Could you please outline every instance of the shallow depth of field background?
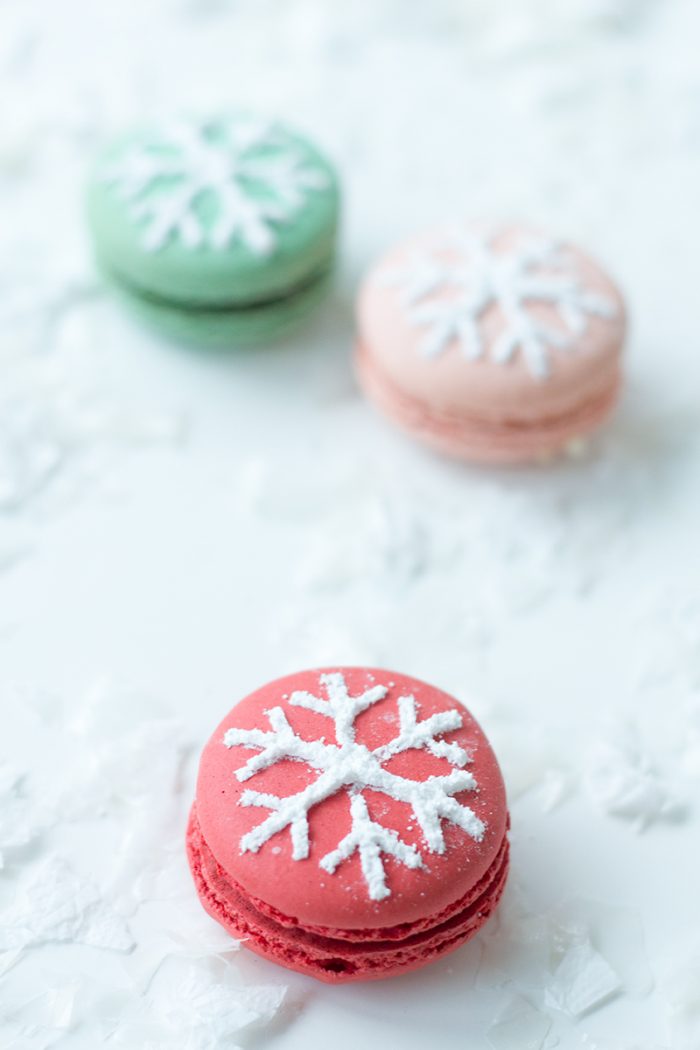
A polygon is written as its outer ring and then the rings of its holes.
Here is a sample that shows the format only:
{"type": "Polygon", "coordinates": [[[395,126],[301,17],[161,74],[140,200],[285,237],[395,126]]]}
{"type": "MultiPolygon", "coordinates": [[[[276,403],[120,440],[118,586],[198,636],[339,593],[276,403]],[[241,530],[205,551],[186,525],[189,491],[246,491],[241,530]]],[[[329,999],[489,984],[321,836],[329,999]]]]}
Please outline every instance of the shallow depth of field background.
{"type": "Polygon", "coordinates": [[[700,374],[697,247],[700,242],[700,10],[695,0],[360,0],[348,5],[312,0],[123,0],[119,2],[0,0],[0,852],[0,1048],[131,1048],[345,1050],[356,1046],[592,1050],[696,1050],[700,1043],[700,910],[697,897],[700,758],[700,374]],[[264,680],[307,665],[354,662],[384,665],[423,677],[467,700],[491,737],[504,767],[512,805],[513,872],[501,915],[473,943],[423,972],[383,984],[329,989],[236,951],[199,908],[185,869],[182,838],[199,748],[232,703],[264,680]],[[529,219],[588,245],[619,279],[629,299],[632,324],[625,398],[613,423],[585,455],[547,470],[491,473],[442,462],[393,432],[362,402],[351,375],[352,300],[362,270],[392,239],[434,221],[479,215],[529,219]],[[212,354],[183,350],[140,331],[107,295],[94,272],[82,225],[81,187],[92,153],[105,135],[147,115],[244,106],[286,116],[325,146],[340,168],[347,199],[336,289],[320,314],[293,340],[253,352],[212,354]]]}

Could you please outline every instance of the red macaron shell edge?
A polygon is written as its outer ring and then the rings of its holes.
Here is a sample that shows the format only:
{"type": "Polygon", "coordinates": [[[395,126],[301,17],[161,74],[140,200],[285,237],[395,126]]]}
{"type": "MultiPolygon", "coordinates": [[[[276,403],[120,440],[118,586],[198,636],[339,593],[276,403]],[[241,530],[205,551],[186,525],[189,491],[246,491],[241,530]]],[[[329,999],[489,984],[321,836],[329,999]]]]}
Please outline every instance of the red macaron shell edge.
{"type": "Polygon", "coordinates": [[[472,938],[491,917],[503,893],[509,866],[509,845],[506,837],[490,869],[461,902],[457,903],[448,915],[436,916],[434,924],[415,930],[400,929],[402,936],[395,939],[367,940],[335,938],[295,925],[289,920],[283,923],[257,910],[254,901],[232,883],[213,857],[202,837],[194,805],[187,833],[187,853],[194,881],[204,909],[248,948],[264,958],[327,983],[341,983],[389,978],[425,965],[458,948],[472,938]]]}
{"type": "MultiPolygon", "coordinates": [[[[203,751],[197,784],[196,811],[201,834],[217,863],[243,893],[297,925],[328,931],[369,930],[419,923],[448,909],[484,877],[502,847],[508,821],[504,783],[495,756],[479,725],[456,699],[418,679],[381,669],[336,667],[305,671],[270,682],[239,702],[220,723],[203,751]],[[307,859],[293,861],[289,830],[280,831],[255,852],[241,852],[239,840],[269,814],[267,810],[238,804],[243,792],[248,789],[285,796],[309,783],[317,774],[303,763],[284,759],[241,783],[234,775],[255,752],[242,746],[225,747],[224,733],[234,726],[245,729],[269,729],[265,712],[274,707],[282,707],[295,731],[311,740],[322,736],[334,743],[333,722],[318,713],[289,705],[288,698],[297,689],[321,696],[320,675],[342,673],[352,696],[376,685],[386,686],[389,694],[356,719],[357,741],[371,748],[389,741],[397,730],[397,697],[410,693],[415,697],[421,721],[437,711],[458,709],[463,725],[443,737],[462,746],[473,758],[467,767],[479,786],[454,797],[469,807],[486,826],[481,842],[475,840],[459,827],[444,821],[445,853],[428,853],[409,805],[367,789],[363,792],[371,816],[421,850],[425,866],[417,870],[405,867],[389,856],[384,863],[390,895],[382,900],[370,900],[357,856],[351,856],[330,875],[319,867],[319,859],[334,849],[350,829],[348,799],[342,791],[310,810],[310,850],[307,859]]],[[[394,773],[421,780],[451,772],[450,763],[420,749],[391,757],[386,764],[394,773]]]]}

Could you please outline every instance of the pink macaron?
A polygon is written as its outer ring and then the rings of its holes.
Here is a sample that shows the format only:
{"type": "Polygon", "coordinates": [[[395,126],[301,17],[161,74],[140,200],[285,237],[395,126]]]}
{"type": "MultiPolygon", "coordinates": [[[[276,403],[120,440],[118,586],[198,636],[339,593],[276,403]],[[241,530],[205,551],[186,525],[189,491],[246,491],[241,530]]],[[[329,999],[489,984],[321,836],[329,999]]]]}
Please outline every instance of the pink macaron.
{"type": "Polygon", "coordinates": [[[420,235],[392,249],[371,269],[360,290],[357,313],[358,335],[356,359],[359,382],[368,396],[388,418],[441,452],[474,462],[512,464],[546,460],[589,435],[609,416],[617,400],[621,379],[621,357],[626,325],[625,308],[619,289],[599,265],[579,249],[525,226],[466,223],[420,235]]]}
{"type": "Polygon", "coordinates": [[[508,869],[508,813],[502,776],[491,747],[476,721],[457,700],[424,682],[389,671],[361,668],[335,668],[300,672],[268,684],[239,702],[218,726],[203,752],[187,836],[188,857],[198,894],[206,910],[249,949],[284,966],[332,983],[389,977],[429,963],[472,938],[493,912],[503,891],[508,869]]]}

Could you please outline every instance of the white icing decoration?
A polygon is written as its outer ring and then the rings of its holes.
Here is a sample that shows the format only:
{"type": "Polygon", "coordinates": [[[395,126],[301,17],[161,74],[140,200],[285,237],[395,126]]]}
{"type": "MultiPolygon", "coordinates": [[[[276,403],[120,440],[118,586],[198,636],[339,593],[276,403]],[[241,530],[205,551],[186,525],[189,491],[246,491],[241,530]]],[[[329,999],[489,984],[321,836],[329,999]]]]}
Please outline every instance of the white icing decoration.
{"type": "Polygon", "coordinates": [[[272,836],[288,827],[290,831],[293,860],[305,859],[310,854],[308,812],[319,803],[343,790],[350,799],[351,829],[334,850],[319,859],[321,868],[332,875],[347,858],[358,853],[371,900],[382,900],[391,894],[386,882],[382,854],[389,854],[408,868],[422,867],[422,856],[415,847],[403,841],[396,832],[371,819],[362,790],[368,788],[411,806],[429,852],[441,854],[446,850],[441,821],[446,820],[462,828],[473,840],[481,841],[486,827],[470,808],[457,802],[453,795],[478,787],[474,777],[463,768],[471,759],[459,745],[437,738],[462,726],[462,717],[456,709],[439,712],[418,722],[415,698],[410,694],[398,698],[399,729],[393,740],[372,750],[356,742],[354,725],[357,715],[383,699],[390,690],[378,684],[357,696],[350,696],[342,673],[322,674],[319,679],[327,699],[302,691],[293,692],[288,703],[313,711],[334,721],[336,744],[328,743],[324,738],[308,741],[297,735],[280,706],[266,711],[271,730],[231,728],[223,735],[226,747],[243,746],[257,751],[235,775],[242,782],[285,758],[302,761],[318,773],[318,778],[295,794],[285,797],[249,790],[244,792],[238,804],[271,809],[270,815],[240,839],[241,852],[257,852],[272,836]],[[423,749],[457,767],[444,776],[431,776],[425,781],[414,781],[382,768],[390,758],[410,749],[423,749]]]}
{"type": "Polygon", "coordinates": [[[612,320],[617,314],[615,303],[604,295],[584,288],[576,272],[575,260],[555,242],[537,235],[523,235],[513,248],[503,251],[494,250],[494,242],[503,231],[479,232],[461,229],[446,237],[443,248],[415,253],[409,263],[382,273],[381,282],[399,288],[412,325],[429,330],[418,350],[429,359],[440,355],[456,342],[467,359],[474,362],[488,356],[497,364],[507,364],[519,349],[533,377],[544,381],[550,374],[549,349],[575,349],[574,337],[584,334],[590,315],[612,320]],[[485,312],[498,307],[504,326],[492,345],[486,346],[481,324],[485,312]],[[560,328],[546,324],[527,308],[533,302],[554,307],[564,327],[560,328]]]}
{"type": "Polygon", "coordinates": [[[207,247],[222,251],[238,240],[258,256],[269,255],[277,245],[275,226],[286,223],[302,207],[309,192],[325,188],[329,184],[325,173],[307,164],[295,141],[275,123],[241,116],[229,120],[197,123],[182,119],[165,125],[146,141],[134,142],[104,170],[102,178],[129,207],[130,215],[144,226],[142,245],[154,253],[176,238],[188,249],[207,247]],[[215,213],[210,220],[203,219],[198,206],[204,200],[215,202],[215,213]]]}

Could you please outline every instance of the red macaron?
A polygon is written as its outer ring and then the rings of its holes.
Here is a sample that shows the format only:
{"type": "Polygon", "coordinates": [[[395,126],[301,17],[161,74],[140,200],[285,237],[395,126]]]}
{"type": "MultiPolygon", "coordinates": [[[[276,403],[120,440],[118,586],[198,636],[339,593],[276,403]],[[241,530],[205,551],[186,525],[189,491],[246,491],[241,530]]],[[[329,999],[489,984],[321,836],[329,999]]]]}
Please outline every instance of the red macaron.
{"type": "Polygon", "coordinates": [[[269,683],[237,704],[215,731],[203,752],[187,836],[188,856],[198,894],[207,911],[251,950],[284,966],[329,982],[384,978],[419,967],[468,941],[492,914],[503,891],[508,869],[508,815],[504,784],[494,753],[478,724],[457,700],[422,681],[389,671],[363,668],[334,668],[301,672],[269,683]]]}

